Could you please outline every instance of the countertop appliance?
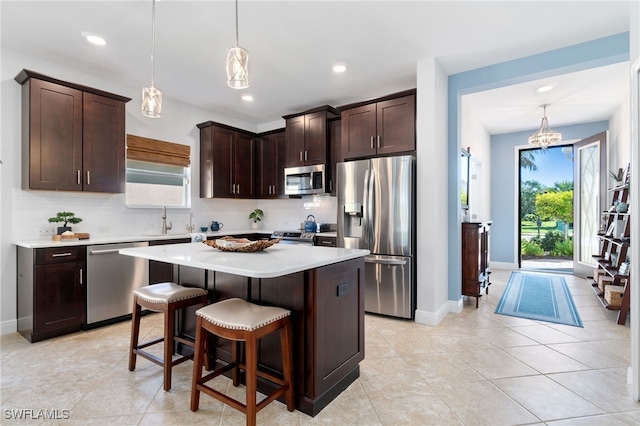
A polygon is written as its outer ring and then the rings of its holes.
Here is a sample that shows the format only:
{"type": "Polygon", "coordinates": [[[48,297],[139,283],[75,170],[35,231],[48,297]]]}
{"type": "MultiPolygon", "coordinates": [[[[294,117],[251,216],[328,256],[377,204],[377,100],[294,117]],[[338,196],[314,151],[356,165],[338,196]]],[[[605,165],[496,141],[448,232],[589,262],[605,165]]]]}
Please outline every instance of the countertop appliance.
{"type": "Polygon", "coordinates": [[[371,254],[365,258],[365,311],[390,316],[413,319],[415,310],[415,187],[415,156],[399,156],[378,158],[338,163],[337,168],[337,247],[370,249],[371,254]]]}
{"type": "Polygon", "coordinates": [[[141,247],[147,247],[149,242],[144,242],[138,242],[114,244],[106,244],[87,246],[87,326],[111,320],[117,320],[132,314],[133,297],[132,292],[136,289],[148,285],[149,281],[148,268],[148,260],[120,255],[119,250],[124,248],[141,247]]]}
{"type": "Polygon", "coordinates": [[[308,232],[296,230],[294,231],[273,231],[271,238],[282,238],[281,244],[299,244],[314,245],[315,232],[308,232]]]}

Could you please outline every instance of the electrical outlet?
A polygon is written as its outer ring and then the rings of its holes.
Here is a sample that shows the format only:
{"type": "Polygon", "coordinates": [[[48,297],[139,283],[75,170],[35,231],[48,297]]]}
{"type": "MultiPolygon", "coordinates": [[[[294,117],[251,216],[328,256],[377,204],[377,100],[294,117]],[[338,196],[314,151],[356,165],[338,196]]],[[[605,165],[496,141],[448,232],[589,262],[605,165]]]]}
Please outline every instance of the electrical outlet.
{"type": "Polygon", "coordinates": [[[52,227],[43,227],[39,228],[39,236],[52,236],[54,232],[52,227]]]}

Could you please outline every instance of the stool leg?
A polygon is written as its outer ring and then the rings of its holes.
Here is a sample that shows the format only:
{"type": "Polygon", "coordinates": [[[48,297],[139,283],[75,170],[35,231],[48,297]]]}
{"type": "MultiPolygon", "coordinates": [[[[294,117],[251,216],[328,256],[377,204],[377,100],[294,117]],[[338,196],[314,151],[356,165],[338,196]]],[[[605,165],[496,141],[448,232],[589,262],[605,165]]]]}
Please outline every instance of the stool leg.
{"type": "Polygon", "coordinates": [[[232,383],[234,387],[238,387],[240,382],[239,381],[239,358],[238,360],[240,349],[240,341],[231,341],[232,351],[232,357],[231,361],[233,365],[232,374],[232,383]]]}
{"type": "Polygon", "coordinates": [[[191,411],[197,411],[199,407],[200,391],[197,387],[202,376],[202,369],[205,344],[208,334],[202,327],[202,317],[198,316],[196,320],[196,331],[194,353],[191,398],[190,407],[191,411]]]}
{"type": "Polygon", "coordinates": [[[246,356],[245,369],[246,375],[245,379],[246,383],[246,422],[247,426],[256,426],[257,404],[257,394],[256,396],[257,388],[257,341],[252,335],[246,339],[246,356]]]}
{"type": "Polygon", "coordinates": [[[140,324],[141,308],[137,301],[137,297],[134,295],[132,315],[131,330],[131,336],[129,358],[129,371],[134,371],[137,357],[135,351],[138,347],[139,335],[140,324]]]}
{"type": "Polygon", "coordinates": [[[169,306],[165,307],[164,348],[164,390],[169,391],[171,387],[172,357],[174,352],[175,314],[175,309],[170,303],[169,306]]]}
{"type": "Polygon", "coordinates": [[[295,408],[293,383],[292,376],[292,357],[290,339],[291,341],[291,331],[290,322],[287,321],[284,327],[280,330],[281,340],[281,348],[282,356],[284,381],[288,384],[288,389],[285,394],[286,403],[288,411],[292,412],[295,408]]]}

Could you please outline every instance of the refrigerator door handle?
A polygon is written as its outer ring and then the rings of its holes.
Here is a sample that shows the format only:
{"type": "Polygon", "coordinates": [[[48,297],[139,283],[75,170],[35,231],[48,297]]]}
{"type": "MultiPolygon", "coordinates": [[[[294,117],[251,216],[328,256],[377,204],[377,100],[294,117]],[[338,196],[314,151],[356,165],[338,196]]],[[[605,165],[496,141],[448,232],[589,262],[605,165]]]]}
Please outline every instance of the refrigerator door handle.
{"type": "Polygon", "coordinates": [[[368,200],[367,199],[368,207],[368,221],[367,223],[369,228],[370,244],[373,240],[374,232],[380,230],[376,230],[375,220],[376,214],[374,205],[375,191],[374,187],[375,177],[375,172],[373,168],[369,172],[369,180],[366,184],[367,188],[368,200]]]}
{"type": "Polygon", "coordinates": [[[369,179],[370,169],[365,170],[363,185],[363,202],[364,234],[364,238],[368,248],[370,240],[370,229],[369,225],[371,218],[371,214],[369,200],[370,196],[368,183],[369,179]]]}
{"type": "Polygon", "coordinates": [[[399,259],[395,258],[384,258],[373,256],[365,256],[365,263],[377,264],[392,265],[406,265],[408,261],[404,258],[399,259]]]}

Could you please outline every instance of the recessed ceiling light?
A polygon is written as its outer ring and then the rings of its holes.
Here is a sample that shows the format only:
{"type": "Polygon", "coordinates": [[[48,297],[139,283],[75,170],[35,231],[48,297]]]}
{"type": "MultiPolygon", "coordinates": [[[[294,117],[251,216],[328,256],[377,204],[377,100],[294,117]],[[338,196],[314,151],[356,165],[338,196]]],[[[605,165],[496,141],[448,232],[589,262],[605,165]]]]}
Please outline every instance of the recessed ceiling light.
{"type": "Polygon", "coordinates": [[[340,63],[333,65],[333,72],[338,73],[342,73],[346,71],[346,65],[341,63],[340,63]]]}
{"type": "Polygon", "coordinates": [[[545,85],[547,86],[538,87],[540,88],[536,89],[537,92],[542,93],[547,92],[553,89],[554,87],[551,85],[545,85]]]}
{"type": "Polygon", "coordinates": [[[84,31],[80,34],[84,37],[91,43],[99,46],[103,46],[106,45],[106,41],[103,38],[92,33],[86,32],[84,31]]]}
{"type": "Polygon", "coordinates": [[[250,95],[243,95],[242,98],[243,101],[249,102],[253,101],[253,97],[250,95]]]}

